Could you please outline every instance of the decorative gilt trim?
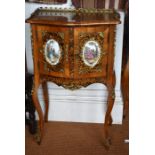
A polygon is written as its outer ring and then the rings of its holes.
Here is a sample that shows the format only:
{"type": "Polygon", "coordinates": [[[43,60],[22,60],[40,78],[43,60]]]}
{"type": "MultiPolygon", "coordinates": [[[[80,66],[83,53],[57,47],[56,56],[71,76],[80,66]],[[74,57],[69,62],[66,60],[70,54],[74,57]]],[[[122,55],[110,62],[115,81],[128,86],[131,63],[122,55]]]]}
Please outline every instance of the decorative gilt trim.
{"type": "Polygon", "coordinates": [[[98,78],[92,78],[82,79],[84,78],[78,79],[62,78],[55,77],[49,76],[46,75],[46,76],[43,75],[41,76],[42,82],[47,81],[53,82],[54,83],[65,88],[66,89],[72,90],[76,90],[82,88],[82,87],[86,87],[91,84],[96,83],[101,83],[106,85],[106,79],[102,78],[104,77],[98,78]]]}
{"type": "Polygon", "coordinates": [[[68,62],[68,55],[69,45],[67,43],[65,46],[66,55],[65,53],[66,62],[68,62]]]}
{"type": "MultiPolygon", "coordinates": [[[[113,58],[113,62],[115,62],[115,58],[116,54],[115,52],[116,44],[116,26],[111,26],[111,28],[114,27],[112,31],[112,32],[109,33],[113,33],[113,39],[111,43],[112,43],[113,50],[114,54],[113,58]]],[[[113,65],[113,71],[114,69],[114,63],[113,65]]]]}
{"type": "Polygon", "coordinates": [[[42,34],[42,39],[43,43],[42,48],[43,54],[42,52],[43,56],[44,60],[43,59],[44,69],[45,71],[50,72],[54,71],[57,72],[62,72],[63,74],[64,70],[64,67],[65,59],[64,55],[66,55],[66,49],[64,41],[64,32],[52,32],[44,31],[40,31],[42,34]],[[45,55],[45,51],[44,51],[47,41],[49,40],[52,39],[58,42],[61,50],[61,55],[59,59],[59,63],[55,65],[51,65],[48,61],[46,61],[45,55]]]}
{"type": "Polygon", "coordinates": [[[79,64],[79,74],[82,74],[96,72],[102,72],[103,68],[102,67],[102,61],[100,61],[104,58],[102,57],[107,53],[104,50],[103,46],[104,44],[104,32],[94,32],[90,33],[83,32],[79,33],[78,41],[79,43],[79,47],[76,47],[76,53],[75,57],[76,57],[77,64],[79,64]],[[83,48],[86,43],[87,42],[89,41],[93,41],[97,42],[100,47],[101,53],[100,52],[100,57],[96,65],[92,67],[91,66],[87,66],[84,62],[82,54],[83,48]]]}
{"type": "Polygon", "coordinates": [[[33,63],[34,61],[34,41],[32,31],[32,26],[30,26],[30,35],[31,41],[32,53],[33,63]]]}
{"type": "Polygon", "coordinates": [[[62,85],[62,87],[66,88],[64,89],[73,90],[71,91],[77,90],[83,87],[80,85],[71,84],[69,85],[62,85]]]}
{"type": "Polygon", "coordinates": [[[69,9],[65,8],[66,9],[61,8],[57,8],[47,7],[40,7],[39,10],[46,12],[50,12],[48,11],[53,12],[71,12],[79,14],[93,14],[98,13],[96,14],[110,13],[114,13],[120,15],[115,11],[117,10],[111,9],[103,9],[89,8],[83,8],[71,9],[73,8],[69,9]]]}
{"type": "Polygon", "coordinates": [[[70,75],[72,79],[74,75],[74,56],[73,55],[75,47],[74,42],[74,28],[70,28],[69,31],[69,55],[68,56],[70,60],[70,75]]]}

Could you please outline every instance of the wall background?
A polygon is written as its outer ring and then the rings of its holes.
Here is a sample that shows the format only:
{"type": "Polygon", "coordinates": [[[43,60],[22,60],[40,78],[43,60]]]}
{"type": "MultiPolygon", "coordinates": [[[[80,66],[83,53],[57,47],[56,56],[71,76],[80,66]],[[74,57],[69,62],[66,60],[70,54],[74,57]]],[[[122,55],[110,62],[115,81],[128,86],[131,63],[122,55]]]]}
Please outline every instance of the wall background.
{"type": "MultiPolygon", "coordinates": [[[[76,0],[72,0],[73,5],[77,8],[79,7],[86,8],[104,8],[109,9],[107,8],[124,9],[125,7],[125,5],[127,0],[76,0]],[[89,1],[89,3],[87,2],[89,1]]],[[[27,0],[25,1],[34,2],[40,2],[46,4],[55,4],[59,3],[60,4],[65,3],[68,1],[66,0],[27,0]]]]}
{"type": "MultiPolygon", "coordinates": [[[[100,84],[93,84],[85,88],[75,91],[70,91],[51,83],[48,84],[49,94],[49,99],[50,103],[49,110],[49,120],[62,121],[84,122],[103,123],[106,109],[107,93],[106,87],[104,85],[100,84]]],[[[122,23],[121,24],[117,26],[116,34],[115,57],[116,82],[115,93],[116,91],[116,97],[114,107],[112,114],[113,118],[115,124],[122,124],[123,105],[121,92],[120,87],[121,76],[122,50],[123,43],[124,17],[124,13],[120,11],[121,19],[122,23]]],[[[26,55],[28,72],[33,73],[33,65],[32,54],[30,34],[31,34],[29,24],[25,24],[25,35],[26,55]]],[[[43,4],[31,3],[26,3],[25,6],[25,18],[28,18],[33,11],[37,8],[43,6],[41,7],[48,6],[48,5],[43,4]]],[[[39,99],[42,106],[43,111],[44,109],[44,102],[43,100],[41,86],[38,92],[38,95],[39,99]]]]}

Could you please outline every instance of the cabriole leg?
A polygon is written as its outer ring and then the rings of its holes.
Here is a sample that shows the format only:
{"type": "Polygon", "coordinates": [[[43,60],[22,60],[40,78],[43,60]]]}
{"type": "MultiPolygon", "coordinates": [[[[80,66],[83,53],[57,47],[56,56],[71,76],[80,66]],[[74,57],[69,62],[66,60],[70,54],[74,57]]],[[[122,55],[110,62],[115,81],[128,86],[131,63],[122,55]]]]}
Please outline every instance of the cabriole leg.
{"type": "Polygon", "coordinates": [[[113,121],[112,118],[111,114],[113,107],[115,99],[115,73],[113,73],[112,80],[112,82],[111,83],[107,85],[108,90],[108,94],[107,107],[105,118],[104,128],[105,140],[105,145],[108,149],[110,144],[111,144],[111,140],[109,136],[108,129],[109,125],[111,125],[113,121]]]}
{"type": "Polygon", "coordinates": [[[43,82],[42,85],[43,93],[45,105],[45,114],[44,118],[45,122],[48,122],[48,114],[49,106],[49,102],[48,91],[47,82],[43,82]]]}
{"type": "Polygon", "coordinates": [[[111,113],[114,103],[114,88],[112,88],[110,89],[109,87],[108,92],[109,92],[108,95],[108,102],[107,109],[105,117],[104,130],[104,139],[105,137],[104,141],[104,145],[108,150],[110,145],[111,144],[111,140],[109,136],[108,129],[110,127],[108,126],[112,124],[112,120],[111,113]]]}
{"type": "Polygon", "coordinates": [[[37,111],[39,118],[39,124],[37,133],[36,137],[35,137],[38,144],[40,144],[42,139],[43,133],[43,128],[44,122],[43,118],[43,114],[38,98],[38,94],[39,82],[34,79],[34,82],[32,92],[32,96],[33,102],[37,111]]]}

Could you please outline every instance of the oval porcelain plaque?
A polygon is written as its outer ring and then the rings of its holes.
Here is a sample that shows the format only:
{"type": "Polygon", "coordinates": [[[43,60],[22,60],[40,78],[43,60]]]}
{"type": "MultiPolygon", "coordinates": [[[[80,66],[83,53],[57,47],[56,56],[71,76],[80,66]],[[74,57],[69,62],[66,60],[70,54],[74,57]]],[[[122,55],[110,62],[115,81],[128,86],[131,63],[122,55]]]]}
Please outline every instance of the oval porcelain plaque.
{"type": "Polygon", "coordinates": [[[48,40],[45,46],[45,57],[46,61],[52,65],[57,65],[59,63],[61,55],[61,49],[58,42],[56,40],[52,39],[51,39],[49,40],[48,40]]]}
{"type": "Polygon", "coordinates": [[[100,46],[99,45],[97,41],[87,41],[84,45],[82,53],[82,57],[85,64],[86,65],[90,67],[94,67],[98,62],[100,58],[101,52],[100,46]]]}

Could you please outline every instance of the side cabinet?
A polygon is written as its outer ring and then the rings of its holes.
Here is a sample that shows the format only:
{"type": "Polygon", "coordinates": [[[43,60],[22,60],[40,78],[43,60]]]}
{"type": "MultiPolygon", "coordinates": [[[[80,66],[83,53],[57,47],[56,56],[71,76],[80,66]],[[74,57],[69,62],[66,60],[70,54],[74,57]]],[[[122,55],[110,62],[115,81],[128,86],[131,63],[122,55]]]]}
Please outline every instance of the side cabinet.
{"type": "Polygon", "coordinates": [[[47,82],[50,81],[55,83],[59,86],[63,86],[63,87],[71,90],[80,89],[81,87],[85,87],[93,83],[102,83],[106,85],[108,90],[107,107],[105,118],[104,128],[103,132],[104,136],[104,146],[109,147],[108,127],[112,122],[111,112],[114,104],[115,97],[115,93],[114,89],[115,85],[114,58],[115,26],[120,23],[119,14],[115,10],[95,9],[82,9],[68,10],[40,8],[34,12],[27,22],[31,24],[32,30],[32,43],[33,47],[34,67],[34,84],[32,92],[33,101],[38,113],[39,117],[39,122],[38,141],[40,144],[43,136],[44,121],[48,121],[48,106],[49,108],[48,95],[47,82]],[[45,115],[42,111],[42,109],[38,99],[38,94],[37,94],[40,84],[42,84],[44,100],[45,100],[45,115]]]}

